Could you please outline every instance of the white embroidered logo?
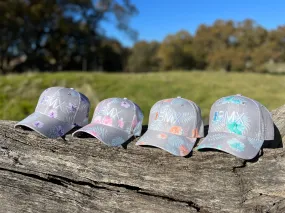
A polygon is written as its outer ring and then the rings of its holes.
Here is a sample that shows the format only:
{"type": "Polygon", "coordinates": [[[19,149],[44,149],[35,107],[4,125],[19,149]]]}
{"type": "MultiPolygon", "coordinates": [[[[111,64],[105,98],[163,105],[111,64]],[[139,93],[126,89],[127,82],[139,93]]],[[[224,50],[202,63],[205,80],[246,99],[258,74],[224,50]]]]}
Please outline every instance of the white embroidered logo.
{"type": "Polygon", "coordinates": [[[171,109],[167,107],[163,109],[158,113],[157,121],[169,123],[174,124],[186,123],[190,121],[191,117],[192,118],[190,113],[188,112],[178,112],[171,109]]]}
{"type": "Polygon", "coordinates": [[[243,125],[243,119],[244,113],[240,113],[235,111],[233,111],[230,115],[229,112],[221,111],[216,111],[214,114],[213,121],[216,122],[224,122],[224,123],[236,121],[234,122],[242,123],[243,125]]]}
{"type": "Polygon", "coordinates": [[[117,110],[119,109],[115,108],[112,108],[109,110],[106,108],[102,110],[102,112],[103,114],[111,117],[112,118],[117,118],[118,120],[120,119],[119,114],[122,112],[117,110]]]}

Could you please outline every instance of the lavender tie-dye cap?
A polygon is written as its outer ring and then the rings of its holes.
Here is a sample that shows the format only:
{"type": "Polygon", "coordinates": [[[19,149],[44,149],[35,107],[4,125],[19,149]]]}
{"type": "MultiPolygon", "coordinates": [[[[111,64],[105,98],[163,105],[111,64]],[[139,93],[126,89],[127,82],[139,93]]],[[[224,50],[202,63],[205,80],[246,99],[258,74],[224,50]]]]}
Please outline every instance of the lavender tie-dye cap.
{"type": "Polygon", "coordinates": [[[185,156],[189,154],[194,146],[197,139],[198,138],[204,137],[204,128],[203,121],[201,115],[201,111],[197,104],[189,100],[180,97],[162,100],[161,100],[154,104],[150,112],[148,129],[146,133],[140,138],[136,145],[145,145],[157,147],[162,149],[176,156],[185,156]]]}
{"type": "Polygon", "coordinates": [[[238,94],[222,98],[216,101],[212,106],[210,111],[209,130],[208,134],[196,149],[201,150],[205,148],[217,149],[226,152],[243,159],[253,159],[258,153],[263,144],[264,140],[274,140],[274,124],[270,112],[261,103],[249,98],[238,94]]]}
{"type": "Polygon", "coordinates": [[[72,129],[76,126],[82,127],[88,124],[88,120],[90,104],[88,98],[84,95],[78,92],[72,88],[56,87],[52,87],[47,89],[42,93],[40,97],[34,113],[30,115],[26,118],[15,125],[15,127],[27,127],[49,138],[57,138],[63,136],[72,129]]]}
{"type": "Polygon", "coordinates": [[[143,118],[143,114],[139,106],[132,101],[126,98],[111,98],[103,100],[99,103],[95,109],[94,114],[92,120],[90,124],[80,129],[73,133],[73,137],[80,137],[84,136],[84,133],[88,133],[90,135],[95,137],[105,144],[109,146],[120,146],[133,136],[140,136],[142,128],[143,118]]]}

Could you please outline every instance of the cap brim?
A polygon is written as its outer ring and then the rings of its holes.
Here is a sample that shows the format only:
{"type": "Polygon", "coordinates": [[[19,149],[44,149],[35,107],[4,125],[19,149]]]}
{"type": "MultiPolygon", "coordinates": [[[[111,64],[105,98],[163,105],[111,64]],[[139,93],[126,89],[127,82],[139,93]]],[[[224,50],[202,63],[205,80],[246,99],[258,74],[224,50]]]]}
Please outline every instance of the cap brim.
{"type": "Polygon", "coordinates": [[[145,145],[157,147],[166,151],[176,156],[185,156],[189,154],[193,148],[197,139],[198,138],[191,138],[183,136],[165,132],[152,130],[147,130],[145,134],[137,141],[136,145],[145,145]]]}
{"type": "Polygon", "coordinates": [[[54,139],[55,138],[61,137],[65,135],[68,132],[73,129],[74,126],[67,123],[40,113],[38,112],[34,112],[34,113],[30,115],[26,118],[14,125],[15,128],[23,127],[27,127],[46,137],[54,139]]]}
{"type": "Polygon", "coordinates": [[[71,135],[75,137],[81,137],[79,136],[83,133],[87,133],[96,138],[105,144],[109,146],[119,146],[126,142],[131,136],[126,132],[122,130],[109,126],[101,124],[92,124],[92,123],[76,131],[71,135]]]}
{"type": "Polygon", "coordinates": [[[240,158],[249,160],[253,158],[257,155],[263,144],[264,140],[247,137],[234,134],[230,133],[209,133],[205,139],[201,142],[197,148],[197,150],[202,150],[207,148],[220,150],[221,151],[226,152],[240,158]]]}

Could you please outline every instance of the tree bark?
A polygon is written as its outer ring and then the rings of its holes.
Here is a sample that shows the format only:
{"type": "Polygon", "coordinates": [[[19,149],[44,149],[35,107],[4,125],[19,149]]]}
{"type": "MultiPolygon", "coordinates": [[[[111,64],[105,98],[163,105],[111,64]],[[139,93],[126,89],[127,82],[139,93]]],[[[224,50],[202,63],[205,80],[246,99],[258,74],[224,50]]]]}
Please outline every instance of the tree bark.
{"type": "Polygon", "coordinates": [[[199,152],[195,150],[189,157],[176,157],[160,149],[155,148],[134,146],[136,138],[125,147],[108,147],[93,138],[80,139],[68,137],[56,140],[47,139],[32,131],[26,131],[12,128],[15,122],[11,121],[0,121],[0,212],[22,212],[121,212],[161,212],[165,213],[194,212],[214,213],[218,212],[245,213],[257,212],[280,213],[285,213],[285,152],[283,148],[274,148],[274,143],[281,147],[285,141],[285,105],[272,112],[276,127],[276,139],[270,142],[272,148],[263,148],[259,157],[250,161],[246,161],[225,153],[215,151],[199,152]]]}

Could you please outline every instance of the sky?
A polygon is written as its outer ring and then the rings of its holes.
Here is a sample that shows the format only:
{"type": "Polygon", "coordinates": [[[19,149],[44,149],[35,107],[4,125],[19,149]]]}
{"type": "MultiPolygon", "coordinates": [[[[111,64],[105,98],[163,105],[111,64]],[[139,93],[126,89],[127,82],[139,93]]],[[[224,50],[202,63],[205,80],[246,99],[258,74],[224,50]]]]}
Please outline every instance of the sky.
{"type": "MultiPolygon", "coordinates": [[[[255,20],[257,23],[270,30],[276,28],[281,25],[285,25],[285,0],[212,0],[132,0],[139,11],[139,14],[131,18],[129,25],[139,32],[139,40],[143,40],[152,41],[152,40],[161,41],[169,34],[173,34],[182,29],[189,31],[191,34],[195,34],[196,30],[200,24],[205,24],[209,25],[213,24],[215,20],[219,19],[241,21],[248,18],[255,20]]],[[[106,32],[106,35],[120,40],[124,46],[131,46],[135,43],[127,37],[124,33],[119,31],[111,23],[104,23],[103,26],[106,32]]]]}

